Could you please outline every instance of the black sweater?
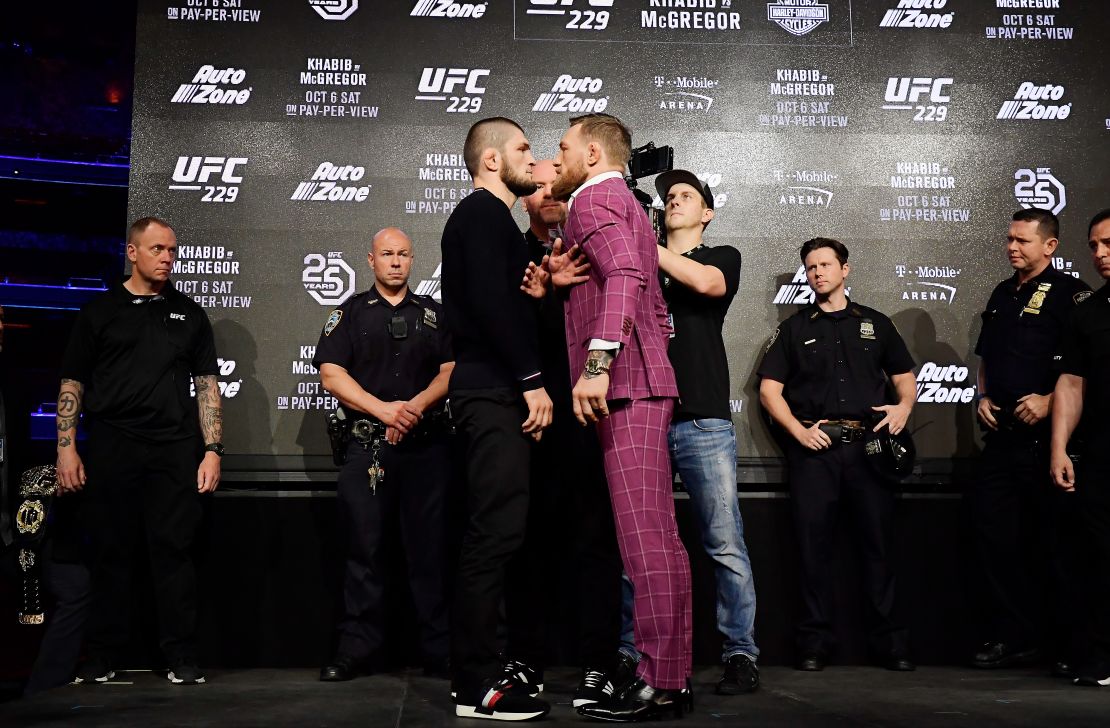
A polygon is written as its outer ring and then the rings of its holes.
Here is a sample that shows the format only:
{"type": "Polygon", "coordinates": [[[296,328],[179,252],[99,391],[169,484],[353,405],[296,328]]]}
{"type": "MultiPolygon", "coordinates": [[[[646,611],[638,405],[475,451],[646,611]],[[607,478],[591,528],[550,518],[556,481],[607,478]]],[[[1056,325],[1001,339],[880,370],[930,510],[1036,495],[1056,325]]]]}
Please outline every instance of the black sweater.
{"type": "Polygon", "coordinates": [[[519,289],[529,258],[527,245],[508,208],[501,200],[485,189],[477,189],[458,204],[445,225],[441,241],[442,267],[441,275],[443,305],[452,333],[455,364],[450,383],[450,391],[505,387],[512,387],[527,391],[543,386],[540,371],[534,302],[519,289]]]}

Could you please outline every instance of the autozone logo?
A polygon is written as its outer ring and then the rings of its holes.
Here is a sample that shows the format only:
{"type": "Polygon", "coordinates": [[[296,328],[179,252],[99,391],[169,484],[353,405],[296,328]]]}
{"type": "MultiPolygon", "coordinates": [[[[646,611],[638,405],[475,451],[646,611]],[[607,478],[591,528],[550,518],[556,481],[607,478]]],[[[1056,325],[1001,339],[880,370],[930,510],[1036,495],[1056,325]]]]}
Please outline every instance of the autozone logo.
{"type": "Polygon", "coordinates": [[[601,91],[604,83],[602,79],[588,76],[577,78],[567,74],[558,77],[548,93],[541,93],[531,109],[538,112],[604,112],[608,103],[609,96],[592,96],[601,91]]]}
{"type": "Polygon", "coordinates": [[[1057,215],[1067,206],[1066,187],[1052,174],[1051,169],[1047,168],[1026,168],[1017,170],[1013,178],[1017,181],[1015,185],[1015,199],[1024,209],[1037,208],[1050,210],[1057,215]]]}
{"type": "Polygon", "coordinates": [[[447,102],[446,112],[451,113],[477,113],[482,107],[482,99],[490,73],[490,69],[445,68],[447,67],[425,67],[422,71],[415,99],[419,101],[436,101],[447,102]]]}
{"type": "MultiPolygon", "coordinates": [[[[240,391],[243,379],[233,381],[226,381],[226,378],[231,376],[235,371],[237,367],[237,361],[228,359],[217,358],[218,374],[220,378],[218,382],[219,393],[222,399],[230,399],[236,397],[240,391]]],[[[190,381],[190,396],[195,398],[195,385],[192,379],[190,381]]]]}
{"type": "Polygon", "coordinates": [[[953,78],[949,77],[938,78],[928,77],[889,77],[884,96],[883,110],[910,110],[915,112],[913,122],[935,122],[946,121],[948,108],[951,97],[948,89],[953,83],[953,78]]]}
{"type": "Polygon", "coordinates": [[[240,184],[244,179],[237,169],[248,163],[249,158],[215,156],[182,156],[177,159],[169,189],[179,191],[203,191],[202,202],[232,203],[236,201],[240,184]]]}
{"type": "MultiPolygon", "coordinates": [[[[773,300],[774,305],[808,305],[815,302],[814,290],[809,285],[804,264],[800,265],[789,283],[780,286],[773,300]]],[[[845,294],[850,296],[851,288],[845,285],[845,294]]]]}
{"type": "Polygon", "coordinates": [[[371,185],[340,184],[344,182],[357,182],[363,179],[365,172],[365,167],[348,165],[337,165],[330,162],[321,162],[309,180],[300,182],[289,199],[298,201],[351,202],[362,202],[367,199],[371,185]]]}
{"type": "Polygon", "coordinates": [[[211,65],[200,66],[190,83],[181,84],[171,99],[171,103],[242,105],[248,101],[253,87],[239,89],[229,88],[221,88],[221,86],[238,86],[246,80],[246,70],[233,68],[217,69],[211,65]]]}
{"type": "Polygon", "coordinates": [[[487,3],[471,3],[458,0],[417,0],[409,16],[424,17],[463,18],[479,18],[483,17],[487,8],[487,3]]]}
{"type": "Polygon", "coordinates": [[[1011,100],[1004,101],[997,114],[996,119],[1035,120],[1067,119],[1070,115],[1072,104],[1054,104],[1050,102],[1061,100],[1065,93],[1065,86],[1051,84],[1039,85],[1026,81],[1021,84],[1011,100]]]}
{"type": "Polygon", "coordinates": [[[302,273],[302,282],[307,293],[320,305],[333,306],[343,303],[355,291],[355,272],[342,258],[342,252],[330,252],[325,255],[318,253],[309,253],[303,260],[305,267],[302,273]]]}
{"type": "Polygon", "coordinates": [[[325,20],[345,20],[351,16],[359,7],[359,0],[308,0],[308,4],[325,20]]]}
{"type": "Polygon", "coordinates": [[[442,264],[438,264],[431,278],[422,280],[418,284],[414,290],[417,295],[429,296],[438,302],[442,302],[441,279],[441,274],[442,264]]]}
{"type": "Polygon", "coordinates": [[[888,9],[880,22],[880,27],[903,28],[949,28],[952,24],[954,17],[954,12],[929,12],[939,11],[947,6],[949,0],[900,0],[895,8],[888,9]]]}
{"type": "Polygon", "coordinates": [[[767,4],[767,18],[795,36],[805,35],[830,19],[828,4],[818,2],[818,0],[778,0],[767,4]]]}
{"type": "Polygon", "coordinates": [[[916,377],[917,403],[931,403],[944,404],[969,403],[974,400],[976,387],[968,382],[969,368],[962,365],[943,365],[933,362],[925,362],[916,377]]]}

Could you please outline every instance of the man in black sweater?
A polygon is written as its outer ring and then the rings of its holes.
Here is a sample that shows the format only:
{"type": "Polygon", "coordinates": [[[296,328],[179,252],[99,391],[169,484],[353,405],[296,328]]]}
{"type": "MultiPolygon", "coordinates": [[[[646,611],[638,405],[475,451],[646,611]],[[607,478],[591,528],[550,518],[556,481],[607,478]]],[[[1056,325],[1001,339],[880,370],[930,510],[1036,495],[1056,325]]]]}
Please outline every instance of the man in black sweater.
{"type": "Polygon", "coordinates": [[[451,648],[457,716],[503,720],[526,720],[547,714],[549,705],[536,697],[537,687],[502,676],[496,635],[507,564],[522,543],[527,517],[531,444],[551,422],[552,402],[542,385],[534,305],[518,288],[529,259],[527,246],[509,211],[518,198],[536,190],[530,171],[534,163],[528,140],[517,123],[500,117],[479,121],[468,130],[463,157],[474,182],[475,191],[457,206],[444,228],[441,245],[444,309],[451,327],[456,363],[449,385],[450,405],[466,451],[468,521],[459,558],[451,648]]]}

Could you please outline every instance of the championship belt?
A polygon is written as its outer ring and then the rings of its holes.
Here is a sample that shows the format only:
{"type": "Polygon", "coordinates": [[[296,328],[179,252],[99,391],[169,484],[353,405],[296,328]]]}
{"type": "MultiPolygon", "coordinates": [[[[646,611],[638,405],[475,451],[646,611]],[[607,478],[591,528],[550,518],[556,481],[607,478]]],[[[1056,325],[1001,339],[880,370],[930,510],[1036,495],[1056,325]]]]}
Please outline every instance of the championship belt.
{"type": "Polygon", "coordinates": [[[19,623],[29,625],[43,624],[45,615],[42,602],[41,575],[42,548],[50,506],[57,487],[56,470],[54,464],[32,467],[23,473],[19,493],[21,502],[15,514],[16,543],[19,547],[18,562],[23,574],[23,588],[22,607],[19,613],[19,623]]]}

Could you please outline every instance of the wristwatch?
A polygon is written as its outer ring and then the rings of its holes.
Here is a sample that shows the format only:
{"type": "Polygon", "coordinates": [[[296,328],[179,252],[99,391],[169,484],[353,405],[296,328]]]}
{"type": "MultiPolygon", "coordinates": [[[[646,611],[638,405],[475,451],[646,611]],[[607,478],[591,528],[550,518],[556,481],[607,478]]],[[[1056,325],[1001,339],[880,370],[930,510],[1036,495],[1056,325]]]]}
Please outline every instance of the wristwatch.
{"type": "Polygon", "coordinates": [[[590,378],[598,376],[603,373],[609,374],[610,370],[610,364],[603,364],[600,359],[589,357],[586,359],[584,372],[587,377],[590,378]]]}
{"type": "Polygon", "coordinates": [[[208,444],[204,447],[204,452],[214,452],[218,456],[222,458],[225,452],[225,449],[222,443],[218,442],[214,443],[208,444]]]}

